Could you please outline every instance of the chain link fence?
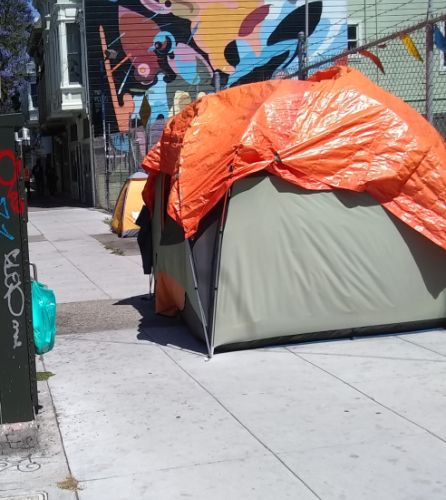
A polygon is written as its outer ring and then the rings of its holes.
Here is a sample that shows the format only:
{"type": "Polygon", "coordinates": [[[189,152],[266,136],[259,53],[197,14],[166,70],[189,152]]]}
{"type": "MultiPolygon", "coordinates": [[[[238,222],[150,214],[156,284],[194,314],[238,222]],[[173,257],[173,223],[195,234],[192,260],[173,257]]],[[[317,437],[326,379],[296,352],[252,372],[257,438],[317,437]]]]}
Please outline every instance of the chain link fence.
{"type": "Polygon", "coordinates": [[[130,124],[128,133],[111,133],[109,127],[103,137],[96,138],[94,142],[94,154],[96,161],[96,205],[113,212],[113,210],[122,187],[129,176],[136,172],[141,171],[141,164],[146,154],[160,137],[165,123],[164,119],[152,124],[148,123],[145,128],[138,122],[130,124]]]}
{"type": "MultiPolygon", "coordinates": [[[[300,74],[305,76],[335,64],[348,65],[357,69],[382,88],[399,97],[413,107],[433,124],[442,136],[446,138],[446,53],[436,48],[433,42],[435,30],[439,30],[443,36],[445,32],[446,14],[442,14],[430,19],[418,23],[362,46],[355,47],[325,59],[321,57],[307,62],[300,74]]],[[[299,72],[290,73],[284,78],[294,78],[299,77],[299,72]]]]}
{"type": "MultiPolygon", "coordinates": [[[[446,54],[434,46],[433,33],[436,28],[444,35],[446,24],[446,13],[415,24],[361,46],[354,47],[329,57],[309,58],[305,63],[305,52],[300,50],[298,59],[284,70],[263,74],[264,79],[304,79],[317,71],[338,64],[347,65],[356,68],[378,85],[405,101],[423,115],[435,126],[442,136],[446,139],[446,54]]],[[[94,150],[96,161],[96,204],[112,212],[122,186],[131,174],[141,169],[141,163],[145,155],[158,140],[165,124],[165,120],[161,119],[143,126],[140,120],[130,120],[128,132],[124,134],[111,133],[106,125],[104,137],[95,139],[94,150]]]]}

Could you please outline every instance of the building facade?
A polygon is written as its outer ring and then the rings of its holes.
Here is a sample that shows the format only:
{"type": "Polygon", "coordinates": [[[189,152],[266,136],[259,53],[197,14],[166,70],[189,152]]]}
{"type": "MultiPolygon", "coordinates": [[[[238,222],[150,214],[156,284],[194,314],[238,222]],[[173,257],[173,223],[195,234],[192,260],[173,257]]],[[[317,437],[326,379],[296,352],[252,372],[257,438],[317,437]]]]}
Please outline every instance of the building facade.
{"type": "MultiPolygon", "coordinates": [[[[272,3],[261,0],[198,0],[192,1],[174,0],[34,0],[41,15],[41,27],[35,30],[32,40],[32,52],[36,62],[41,134],[39,151],[46,163],[57,170],[59,191],[85,203],[111,209],[127,176],[139,168],[142,158],[159,137],[166,120],[187,104],[203,95],[244,83],[298,74],[300,61],[311,63],[341,53],[344,49],[358,47],[425,18],[429,5],[433,15],[443,8],[439,0],[412,2],[405,0],[364,2],[360,0],[276,0],[272,3]]],[[[383,73],[367,59],[358,55],[349,56],[349,64],[357,67],[379,84],[408,101],[422,113],[425,100],[425,78],[422,67],[404,53],[405,49],[398,38],[393,47],[390,42],[372,48],[387,70],[383,73]]],[[[446,75],[444,54],[435,51],[438,62],[436,77],[443,81],[446,75]]],[[[414,34],[414,41],[419,44],[418,35],[414,34]]],[[[420,49],[423,54],[426,48],[421,43],[420,49]]]]}
{"type": "Polygon", "coordinates": [[[336,52],[345,46],[347,38],[347,6],[345,0],[308,1],[307,25],[305,2],[282,0],[267,2],[263,0],[220,0],[212,3],[206,0],[183,1],[127,0],[85,0],[85,27],[87,52],[89,89],[99,203],[109,209],[117,193],[113,186],[123,182],[120,172],[139,166],[143,156],[159,136],[165,121],[187,104],[203,95],[236,85],[273,78],[284,72],[298,72],[300,40],[307,27],[311,50],[327,54],[336,52]]]}
{"type": "MultiPolygon", "coordinates": [[[[37,154],[45,171],[44,180],[51,171],[57,176],[56,192],[88,204],[94,204],[94,184],[92,176],[90,144],[90,130],[85,82],[85,61],[82,55],[82,13],[80,0],[36,0],[34,3],[40,14],[40,26],[35,28],[31,39],[30,52],[36,62],[36,78],[38,93],[40,135],[37,147],[37,154]]],[[[48,182],[43,189],[48,193],[48,182]]]]}

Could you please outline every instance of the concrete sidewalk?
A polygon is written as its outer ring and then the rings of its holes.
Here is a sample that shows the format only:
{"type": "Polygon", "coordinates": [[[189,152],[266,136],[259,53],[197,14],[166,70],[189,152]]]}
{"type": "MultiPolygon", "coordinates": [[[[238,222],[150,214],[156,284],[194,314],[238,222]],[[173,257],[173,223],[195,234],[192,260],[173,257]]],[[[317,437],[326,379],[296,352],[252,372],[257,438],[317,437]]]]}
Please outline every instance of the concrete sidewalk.
{"type": "Polygon", "coordinates": [[[142,275],[139,255],[115,255],[99,242],[108,230],[102,212],[79,208],[35,212],[30,214],[31,258],[39,267],[39,279],[55,289],[64,320],[54,350],[39,360],[39,370],[54,373],[47,382],[39,382],[42,410],[39,414],[41,449],[31,456],[18,453],[0,464],[0,499],[23,492],[48,494],[48,499],[115,500],[141,499],[168,500],[187,498],[199,500],[315,499],[332,500],[445,500],[446,492],[446,333],[442,330],[388,336],[275,347],[215,355],[210,362],[204,355],[204,346],[193,339],[181,323],[155,316],[147,299],[148,279],[142,275]],[[62,481],[71,475],[74,491],[62,489],[62,481]]]}
{"type": "Polygon", "coordinates": [[[110,233],[109,226],[110,215],[101,211],[82,208],[66,208],[43,211],[30,212],[28,228],[30,243],[30,258],[38,267],[39,280],[44,282],[54,289],[59,303],[91,301],[89,300],[119,299],[148,292],[148,278],[142,274],[140,255],[120,255],[107,250],[97,238],[110,233]]]}

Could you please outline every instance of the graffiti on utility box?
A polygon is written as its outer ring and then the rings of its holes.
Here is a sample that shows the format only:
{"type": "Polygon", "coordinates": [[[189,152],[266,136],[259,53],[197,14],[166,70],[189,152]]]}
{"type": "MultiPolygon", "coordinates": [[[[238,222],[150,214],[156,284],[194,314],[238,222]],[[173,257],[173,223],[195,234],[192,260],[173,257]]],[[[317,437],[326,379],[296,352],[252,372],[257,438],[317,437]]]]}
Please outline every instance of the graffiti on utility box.
{"type": "MultiPolygon", "coordinates": [[[[22,422],[27,422],[33,420],[37,406],[37,386],[35,378],[35,355],[33,341],[32,311],[27,228],[27,212],[22,163],[16,152],[15,132],[23,126],[23,116],[19,114],[0,114],[0,319],[0,424],[22,422]]],[[[9,447],[13,444],[6,435],[5,445],[9,447]]],[[[0,459],[0,473],[3,467],[0,459]]]]}
{"type": "Polygon", "coordinates": [[[23,200],[20,200],[16,187],[20,173],[21,165],[21,161],[16,156],[14,152],[10,149],[0,150],[0,164],[2,167],[0,171],[0,187],[6,191],[5,195],[0,196],[0,235],[11,241],[15,239],[8,229],[8,224],[11,220],[10,210],[15,214],[23,214],[25,208],[23,200]]]}
{"type": "Polygon", "coordinates": [[[17,233],[18,226],[16,220],[24,211],[25,207],[24,202],[19,196],[17,187],[22,163],[11,149],[2,149],[0,153],[0,238],[8,240],[0,248],[7,248],[3,253],[2,263],[3,281],[4,290],[0,298],[5,301],[9,318],[4,322],[10,325],[12,346],[14,350],[22,346],[20,324],[20,318],[24,315],[25,301],[25,296],[22,281],[22,261],[19,247],[8,248],[15,240],[21,238],[17,233]]]}

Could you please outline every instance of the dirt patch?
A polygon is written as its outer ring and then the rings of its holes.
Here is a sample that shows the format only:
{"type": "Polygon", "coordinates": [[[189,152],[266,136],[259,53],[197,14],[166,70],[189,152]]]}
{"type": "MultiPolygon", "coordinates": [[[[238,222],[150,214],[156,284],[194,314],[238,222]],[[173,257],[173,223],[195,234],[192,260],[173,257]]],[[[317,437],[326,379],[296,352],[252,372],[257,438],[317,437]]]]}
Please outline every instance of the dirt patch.
{"type": "MultiPolygon", "coordinates": [[[[137,329],[141,322],[142,316],[141,312],[132,303],[124,304],[120,304],[118,300],[102,300],[98,301],[79,302],[58,304],[57,317],[57,334],[68,334],[87,333],[96,331],[117,330],[132,328],[137,329]]],[[[150,307],[147,301],[143,300],[144,296],[140,298],[134,298],[135,302],[140,302],[140,308],[150,307]]]]}
{"type": "Polygon", "coordinates": [[[136,237],[120,238],[115,234],[110,232],[110,233],[94,235],[92,236],[98,241],[108,250],[112,253],[118,255],[125,255],[129,256],[134,255],[140,255],[140,253],[136,237]]]}
{"type": "Polygon", "coordinates": [[[69,476],[64,480],[57,483],[57,487],[60,489],[72,491],[77,491],[82,489],[79,486],[79,481],[75,478],[73,476],[69,476]]]}

